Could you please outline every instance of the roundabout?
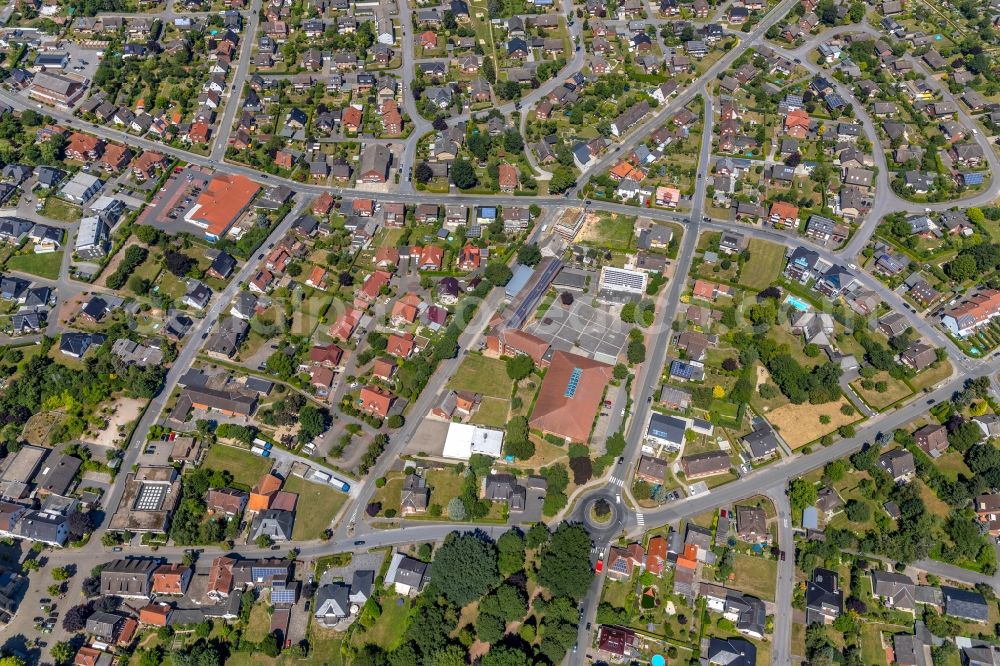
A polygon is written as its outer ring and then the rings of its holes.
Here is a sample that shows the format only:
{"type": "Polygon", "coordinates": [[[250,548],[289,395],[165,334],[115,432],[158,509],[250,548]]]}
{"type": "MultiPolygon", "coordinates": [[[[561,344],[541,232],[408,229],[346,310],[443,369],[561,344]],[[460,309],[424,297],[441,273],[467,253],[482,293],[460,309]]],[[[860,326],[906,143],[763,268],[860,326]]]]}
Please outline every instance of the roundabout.
{"type": "Polygon", "coordinates": [[[582,498],[573,514],[572,520],[583,524],[591,536],[596,546],[603,546],[618,536],[627,523],[627,519],[625,506],[617,501],[613,493],[605,489],[598,489],[582,498]]]}

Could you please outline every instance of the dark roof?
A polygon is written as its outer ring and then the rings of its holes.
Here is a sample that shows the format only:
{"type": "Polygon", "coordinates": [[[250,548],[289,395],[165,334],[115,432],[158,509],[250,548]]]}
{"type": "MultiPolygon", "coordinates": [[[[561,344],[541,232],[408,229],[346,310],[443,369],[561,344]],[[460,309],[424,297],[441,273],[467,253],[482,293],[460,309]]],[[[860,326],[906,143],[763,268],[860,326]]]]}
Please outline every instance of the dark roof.
{"type": "Polygon", "coordinates": [[[943,586],[941,588],[944,599],[945,613],[951,616],[983,622],[989,620],[989,610],[988,605],[983,595],[975,591],[943,586]]]}

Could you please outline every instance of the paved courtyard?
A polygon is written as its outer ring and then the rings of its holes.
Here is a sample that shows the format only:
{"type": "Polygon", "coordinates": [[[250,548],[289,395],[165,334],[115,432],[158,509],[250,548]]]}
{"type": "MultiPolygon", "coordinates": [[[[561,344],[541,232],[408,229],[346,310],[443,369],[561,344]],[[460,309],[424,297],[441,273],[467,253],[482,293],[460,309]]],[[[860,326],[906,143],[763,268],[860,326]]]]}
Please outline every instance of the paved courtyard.
{"type": "Polygon", "coordinates": [[[549,341],[554,348],[583,354],[604,362],[615,363],[618,357],[623,354],[628,342],[628,326],[619,319],[617,312],[595,307],[578,300],[568,306],[563,305],[557,298],[541,320],[537,321],[531,325],[530,332],[549,341]]]}

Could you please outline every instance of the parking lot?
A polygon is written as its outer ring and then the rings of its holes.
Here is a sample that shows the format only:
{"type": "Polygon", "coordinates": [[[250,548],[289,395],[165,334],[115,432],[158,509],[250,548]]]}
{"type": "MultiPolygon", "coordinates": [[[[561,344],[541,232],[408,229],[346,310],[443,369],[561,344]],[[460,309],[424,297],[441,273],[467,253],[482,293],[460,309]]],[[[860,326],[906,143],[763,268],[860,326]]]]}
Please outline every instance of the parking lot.
{"type": "Polygon", "coordinates": [[[184,217],[194,204],[198,196],[207,185],[211,177],[209,173],[195,167],[187,167],[169,178],[159,193],[138,218],[139,224],[146,224],[174,234],[184,230],[199,237],[205,233],[203,229],[185,221],[184,217]]]}
{"type": "Polygon", "coordinates": [[[554,348],[583,354],[607,363],[615,363],[628,344],[628,327],[619,318],[616,312],[596,308],[579,300],[566,307],[557,298],[545,313],[543,318],[531,325],[530,332],[549,341],[554,348]]]}

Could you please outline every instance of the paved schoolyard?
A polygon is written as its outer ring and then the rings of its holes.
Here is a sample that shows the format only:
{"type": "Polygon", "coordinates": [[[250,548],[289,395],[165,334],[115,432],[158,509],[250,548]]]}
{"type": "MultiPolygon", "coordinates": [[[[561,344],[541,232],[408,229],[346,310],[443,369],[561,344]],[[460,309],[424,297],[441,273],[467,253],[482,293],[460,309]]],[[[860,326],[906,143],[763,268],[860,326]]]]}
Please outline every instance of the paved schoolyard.
{"type": "Polygon", "coordinates": [[[541,319],[532,324],[530,332],[549,341],[554,348],[583,354],[607,362],[622,355],[628,342],[628,326],[620,320],[617,312],[595,307],[578,299],[568,306],[563,305],[557,298],[541,319]]]}

